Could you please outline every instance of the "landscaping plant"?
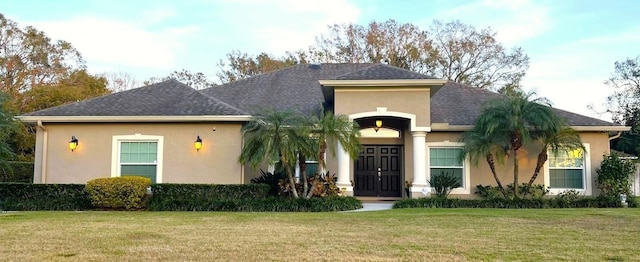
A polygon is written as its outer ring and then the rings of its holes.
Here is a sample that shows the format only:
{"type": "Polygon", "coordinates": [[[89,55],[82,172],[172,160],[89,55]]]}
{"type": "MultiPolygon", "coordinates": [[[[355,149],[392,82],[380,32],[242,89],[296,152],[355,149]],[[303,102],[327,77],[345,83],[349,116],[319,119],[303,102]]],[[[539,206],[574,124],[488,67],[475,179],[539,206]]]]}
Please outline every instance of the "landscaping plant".
{"type": "Polygon", "coordinates": [[[631,190],[632,180],[636,170],[635,162],[621,159],[614,153],[608,156],[605,155],[600,167],[596,169],[597,176],[596,180],[597,186],[601,191],[601,196],[613,199],[619,199],[621,195],[625,195],[629,199],[633,199],[631,190]]]}
{"type": "Polygon", "coordinates": [[[435,197],[446,198],[453,189],[461,186],[461,183],[458,178],[454,177],[451,173],[442,172],[441,174],[432,176],[432,178],[428,182],[435,191],[435,197]]]}
{"type": "Polygon", "coordinates": [[[111,209],[122,209],[131,210],[143,208],[143,199],[151,182],[149,178],[134,176],[123,176],[121,177],[99,178],[88,181],[85,190],[89,195],[92,203],[95,207],[111,209]]]}

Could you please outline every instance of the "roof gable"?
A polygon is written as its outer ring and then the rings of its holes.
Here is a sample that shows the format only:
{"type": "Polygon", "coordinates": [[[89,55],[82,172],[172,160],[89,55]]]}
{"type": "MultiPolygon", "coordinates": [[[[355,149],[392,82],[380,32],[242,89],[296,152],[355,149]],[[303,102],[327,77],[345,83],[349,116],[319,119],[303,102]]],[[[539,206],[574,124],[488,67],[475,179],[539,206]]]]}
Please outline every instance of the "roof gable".
{"type": "Polygon", "coordinates": [[[248,115],[245,111],[238,109],[218,99],[207,96],[176,80],[172,79],[167,81],[107,95],[74,103],[63,105],[26,114],[22,116],[185,116],[208,115],[248,115]]]}

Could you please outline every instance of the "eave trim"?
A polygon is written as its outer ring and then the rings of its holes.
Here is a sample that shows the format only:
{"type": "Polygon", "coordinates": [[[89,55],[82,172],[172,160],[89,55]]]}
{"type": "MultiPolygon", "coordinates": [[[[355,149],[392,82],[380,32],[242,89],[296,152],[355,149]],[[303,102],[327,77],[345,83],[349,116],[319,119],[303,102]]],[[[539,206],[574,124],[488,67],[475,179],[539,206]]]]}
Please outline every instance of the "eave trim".
{"type": "MultiPolygon", "coordinates": [[[[598,131],[628,131],[632,128],[628,126],[569,126],[576,131],[593,131],[597,132],[598,131]]],[[[431,128],[432,131],[469,131],[473,129],[474,125],[450,125],[447,123],[432,123],[431,128]]]]}
{"type": "Polygon", "coordinates": [[[328,86],[339,87],[345,86],[352,87],[357,86],[378,87],[401,86],[414,86],[437,85],[442,85],[446,84],[448,80],[444,79],[384,79],[382,80],[319,80],[319,83],[324,86],[328,86]]]}
{"type": "Polygon", "coordinates": [[[35,123],[38,121],[47,122],[55,122],[62,123],[66,122],[70,123],[87,122],[204,122],[213,121],[242,122],[249,121],[252,116],[250,115],[226,116],[209,116],[204,115],[200,116],[17,116],[16,118],[24,122],[35,123]]]}

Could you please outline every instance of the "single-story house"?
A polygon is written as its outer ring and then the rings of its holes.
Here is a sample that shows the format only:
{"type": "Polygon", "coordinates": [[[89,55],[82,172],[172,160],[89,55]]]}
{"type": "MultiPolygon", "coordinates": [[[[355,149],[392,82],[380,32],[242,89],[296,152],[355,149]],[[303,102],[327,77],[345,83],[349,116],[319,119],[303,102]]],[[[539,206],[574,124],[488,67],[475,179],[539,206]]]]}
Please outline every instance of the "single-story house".
{"type": "MultiPolygon", "coordinates": [[[[433,173],[446,172],[458,176],[463,184],[451,193],[463,197],[473,195],[476,185],[495,184],[488,165],[482,161],[476,166],[467,159],[458,162],[457,156],[461,149],[460,134],[471,129],[485,101],[502,96],[496,93],[421,74],[385,64],[301,64],[203,90],[196,90],[177,81],[172,80],[22,115],[20,120],[37,124],[34,183],[84,183],[95,178],[136,174],[149,177],[156,183],[196,183],[243,184],[260,175],[260,171],[240,164],[238,160],[243,143],[242,125],[265,110],[295,110],[310,114],[322,107],[337,114],[344,114],[360,125],[362,150],[358,159],[351,159],[339,146],[337,152],[327,153],[327,170],[338,175],[337,184],[349,195],[383,198],[399,198],[407,188],[412,196],[422,196],[430,192],[428,181],[433,173]]],[[[536,182],[551,187],[552,192],[574,189],[589,195],[597,194],[594,182],[595,170],[609,150],[610,132],[628,131],[628,127],[561,110],[555,109],[580,135],[586,149],[585,154],[571,154],[550,159],[536,182]]],[[[538,149],[528,145],[519,155],[520,173],[524,183],[534,171],[538,149]]],[[[512,182],[511,164],[499,165],[498,174],[504,183],[512,182]]]]}

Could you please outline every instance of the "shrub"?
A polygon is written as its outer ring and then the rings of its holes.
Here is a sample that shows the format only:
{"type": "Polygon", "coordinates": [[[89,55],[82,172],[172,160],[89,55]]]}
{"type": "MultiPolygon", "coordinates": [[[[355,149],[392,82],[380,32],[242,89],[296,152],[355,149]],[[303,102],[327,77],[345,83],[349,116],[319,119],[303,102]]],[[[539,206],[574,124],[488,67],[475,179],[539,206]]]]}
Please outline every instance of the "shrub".
{"type": "Polygon", "coordinates": [[[244,199],[210,199],[206,201],[191,201],[183,199],[185,201],[174,201],[170,203],[165,202],[165,205],[150,205],[150,210],[161,211],[233,211],[256,212],[318,212],[337,211],[354,210],[362,207],[361,202],[355,198],[351,197],[337,197],[315,198],[305,199],[301,198],[297,199],[276,197],[266,197],[268,198],[244,199]]]}
{"type": "MultiPolygon", "coordinates": [[[[542,184],[535,184],[529,185],[528,183],[524,183],[520,185],[519,184],[518,190],[523,198],[539,199],[543,197],[549,193],[549,188],[542,184]]],[[[513,183],[507,185],[508,191],[513,192],[513,183]]]]}
{"type": "Polygon", "coordinates": [[[243,201],[249,199],[262,199],[268,197],[270,186],[265,184],[229,185],[197,184],[153,184],[151,190],[153,195],[148,204],[149,209],[154,210],[209,210],[208,206],[217,203],[223,203],[237,201],[243,201]]]}
{"type": "Polygon", "coordinates": [[[459,180],[451,174],[443,172],[441,174],[433,176],[431,180],[427,182],[434,188],[436,196],[446,198],[453,189],[462,186],[459,180]]]}
{"type": "MultiPolygon", "coordinates": [[[[526,183],[521,183],[518,188],[518,192],[520,192],[522,198],[538,199],[542,198],[549,193],[549,189],[541,184],[534,184],[530,186],[526,183]]],[[[477,194],[481,197],[485,199],[505,198],[497,186],[485,185],[487,186],[477,185],[475,194],[477,194]]],[[[507,185],[505,189],[506,193],[506,198],[510,199],[514,199],[513,190],[513,183],[507,185]]]]}
{"type": "Polygon", "coordinates": [[[328,172],[323,175],[316,175],[309,177],[309,187],[313,186],[315,180],[317,180],[315,187],[311,189],[312,191],[312,196],[317,197],[337,196],[340,195],[340,188],[336,185],[337,177],[335,174],[331,174],[328,172]]]}
{"type": "Polygon", "coordinates": [[[88,194],[84,190],[85,186],[80,184],[41,184],[19,183],[0,183],[0,210],[32,211],[39,210],[87,210],[92,208],[88,194]]]}
{"type": "Polygon", "coordinates": [[[620,158],[614,153],[609,156],[605,155],[600,167],[596,169],[598,175],[596,180],[598,187],[601,191],[601,195],[606,197],[618,199],[618,202],[621,194],[628,196],[627,199],[632,198],[632,193],[630,188],[632,183],[633,176],[636,170],[635,164],[631,161],[627,161],[620,158]]]}
{"type": "Polygon", "coordinates": [[[475,194],[479,195],[481,198],[488,199],[502,198],[504,197],[500,191],[497,186],[493,186],[487,185],[485,186],[481,185],[477,185],[476,188],[475,194]]]}
{"type": "Polygon", "coordinates": [[[405,199],[398,201],[394,204],[393,208],[480,208],[543,208],[594,208],[621,207],[619,201],[612,201],[608,199],[600,197],[585,197],[579,198],[573,201],[561,201],[551,198],[529,199],[518,198],[514,199],[495,198],[493,199],[451,199],[433,197],[435,198],[405,199]]]}
{"type": "Polygon", "coordinates": [[[578,201],[584,197],[577,191],[575,190],[568,190],[562,192],[555,196],[555,200],[557,204],[561,207],[567,207],[571,205],[571,203],[578,201]]]}
{"type": "Polygon", "coordinates": [[[88,181],[85,189],[89,195],[92,203],[95,207],[101,208],[126,209],[126,210],[139,209],[143,208],[143,199],[145,196],[147,188],[150,186],[151,182],[149,178],[134,176],[123,176],[121,177],[99,178],[88,181]]]}
{"type": "Polygon", "coordinates": [[[272,173],[268,172],[264,172],[263,170],[260,170],[261,174],[260,176],[255,178],[251,179],[251,183],[261,184],[265,184],[270,186],[268,193],[268,194],[272,196],[276,196],[280,195],[280,186],[279,182],[282,180],[286,179],[286,174],[283,172],[276,172],[272,173]]]}
{"type": "MultiPolygon", "coordinates": [[[[308,185],[313,197],[339,196],[341,192],[339,187],[336,185],[337,177],[335,174],[331,175],[328,171],[326,174],[309,176],[307,180],[308,185]]],[[[279,195],[286,196],[291,196],[292,192],[290,184],[288,178],[284,178],[279,180],[279,195]]],[[[298,195],[302,196],[303,188],[303,183],[296,183],[296,188],[298,195]]]]}

